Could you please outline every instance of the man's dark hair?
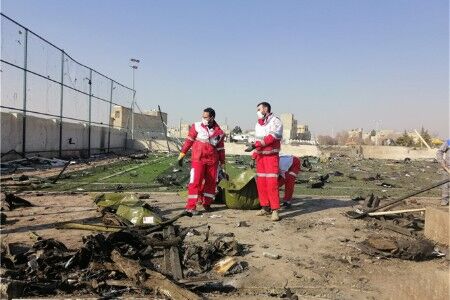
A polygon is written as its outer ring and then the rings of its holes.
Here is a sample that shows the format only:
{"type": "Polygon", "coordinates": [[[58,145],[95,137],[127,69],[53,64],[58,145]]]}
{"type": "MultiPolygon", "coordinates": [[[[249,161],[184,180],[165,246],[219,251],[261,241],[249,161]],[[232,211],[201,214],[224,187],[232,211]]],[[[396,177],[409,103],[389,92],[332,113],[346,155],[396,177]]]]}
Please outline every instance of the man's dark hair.
{"type": "Polygon", "coordinates": [[[257,107],[259,107],[261,105],[264,107],[268,108],[269,114],[271,111],[271,105],[267,102],[262,102],[258,104],[257,107]]]}
{"type": "Polygon", "coordinates": [[[206,108],[202,111],[205,112],[209,113],[209,116],[215,118],[215,110],[213,108],[209,107],[207,108],[206,108]]]}

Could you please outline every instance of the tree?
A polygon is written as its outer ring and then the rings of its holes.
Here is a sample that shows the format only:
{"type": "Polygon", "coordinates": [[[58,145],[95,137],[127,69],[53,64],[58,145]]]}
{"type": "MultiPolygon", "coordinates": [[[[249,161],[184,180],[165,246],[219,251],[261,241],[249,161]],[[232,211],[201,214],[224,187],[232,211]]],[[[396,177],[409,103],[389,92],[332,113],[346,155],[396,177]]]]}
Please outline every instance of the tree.
{"type": "Polygon", "coordinates": [[[320,145],[337,145],[337,141],[333,138],[331,136],[325,135],[321,135],[317,136],[317,141],[319,144],[320,145]]]}
{"type": "Polygon", "coordinates": [[[233,130],[232,129],[231,134],[235,135],[238,134],[242,134],[242,130],[239,126],[235,126],[233,130]]]}
{"type": "Polygon", "coordinates": [[[422,125],[422,127],[420,133],[420,134],[424,140],[425,140],[428,145],[431,145],[432,143],[432,138],[427,129],[426,131],[422,125]]]}
{"type": "Polygon", "coordinates": [[[346,145],[346,144],[349,140],[349,135],[347,131],[341,131],[336,134],[336,138],[335,139],[337,144],[340,145],[346,145]]]}
{"type": "Polygon", "coordinates": [[[409,147],[415,146],[414,139],[409,135],[408,134],[405,130],[402,136],[399,137],[395,142],[397,145],[409,147]]]}

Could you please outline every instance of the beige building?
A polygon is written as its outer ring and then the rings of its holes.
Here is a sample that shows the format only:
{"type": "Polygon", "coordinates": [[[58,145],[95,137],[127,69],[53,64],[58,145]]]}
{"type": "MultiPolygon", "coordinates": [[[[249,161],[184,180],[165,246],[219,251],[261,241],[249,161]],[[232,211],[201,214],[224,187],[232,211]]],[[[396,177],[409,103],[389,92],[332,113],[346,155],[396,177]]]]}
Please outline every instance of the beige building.
{"type": "Polygon", "coordinates": [[[283,139],[284,141],[288,141],[292,139],[296,139],[297,137],[297,120],[295,120],[294,115],[291,113],[284,113],[280,115],[280,118],[283,124],[283,139]]]}
{"type": "MultiPolygon", "coordinates": [[[[161,121],[161,115],[165,124],[167,124],[168,114],[163,112],[160,115],[159,111],[153,110],[151,111],[144,111],[144,113],[134,113],[134,133],[137,138],[142,137],[148,138],[149,137],[164,137],[164,126],[161,121]]],[[[112,118],[112,123],[114,128],[126,128],[131,129],[131,109],[121,106],[113,106],[111,118],[112,118]]]]}
{"type": "Polygon", "coordinates": [[[358,129],[353,129],[349,131],[348,132],[348,137],[347,144],[361,144],[363,140],[363,129],[361,128],[356,128],[358,129]]]}
{"type": "Polygon", "coordinates": [[[311,140],[311,133],[309,130],[309,126],[307,125],[302,124],[297,126],[297,130],[296,139],[301,140],[307,140],[307,141],[311,140]]]}

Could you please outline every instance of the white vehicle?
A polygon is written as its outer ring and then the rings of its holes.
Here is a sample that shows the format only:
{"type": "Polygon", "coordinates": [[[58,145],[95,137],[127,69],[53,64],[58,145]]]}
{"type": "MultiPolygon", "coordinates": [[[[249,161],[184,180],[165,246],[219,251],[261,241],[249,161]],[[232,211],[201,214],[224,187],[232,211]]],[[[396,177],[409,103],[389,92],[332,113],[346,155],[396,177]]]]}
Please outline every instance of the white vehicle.
{"type": "Polygon", "coordinates": [[[236,135],[233,135],[232,138],[234,141],[239,142],[247,142],[247,141],[249,137],[248,135],[240,134],[236,135]]]}

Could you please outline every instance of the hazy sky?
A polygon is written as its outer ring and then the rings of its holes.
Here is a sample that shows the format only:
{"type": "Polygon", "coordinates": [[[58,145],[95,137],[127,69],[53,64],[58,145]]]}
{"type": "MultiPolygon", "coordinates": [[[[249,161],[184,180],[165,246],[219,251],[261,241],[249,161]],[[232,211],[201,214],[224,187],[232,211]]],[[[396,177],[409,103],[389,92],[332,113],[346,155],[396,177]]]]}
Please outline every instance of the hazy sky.
{"type": "Polygon", "coordinates": [[[448,0],[331,0],[261,1],[240,0],[204,1],[56,0],[2,0],[2,11],[65,50],[74,58],[123,83],[131,85],[131,72],[128,61],[131,57],[142,59],[136,82],[138,102],[143,109],[155,108],[158,104],[169,113],[169,124],[176,125],[182,117],[185,122],[198,120],[203,107],[210,106],[216,109],[219,121],[227,120],[230,127],[238,124],[245,128],[252,128],[256,118],[255,105],[262,100],[270,101],[275,113],[292,112],[301,124],[308,124],[314,133],[321,134],[359,127],[369,130],[376,127],[376,122],[381,121],[381,128],[402,130],[425,127],[446,137],[449,131],[449,10],[448,0]]]}

